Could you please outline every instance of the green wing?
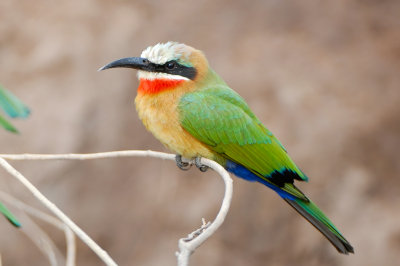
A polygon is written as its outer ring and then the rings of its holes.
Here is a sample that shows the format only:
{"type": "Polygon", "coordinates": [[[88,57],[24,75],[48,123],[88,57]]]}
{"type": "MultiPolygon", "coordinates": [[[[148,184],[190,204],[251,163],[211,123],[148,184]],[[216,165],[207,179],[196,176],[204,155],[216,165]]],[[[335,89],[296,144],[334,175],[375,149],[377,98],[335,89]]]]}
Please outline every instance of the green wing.
{"type": "Polygon", "coordinates": [[[271,188],[276,187],[296,197],[293,199],[283,198],[312,224],[342,253],[354,252],[353,248],[321,210],[293,185],[293,179],[307,180],[306,176],[301,172],[290,158],[281,144],[261,123],[250,110],[242,98],[228,87],[219,85],[210,89],[206,89],[184,95],[180,101],[178,108],[182,126],[186,130],[196,138],[204,143],[221,156],[243,166],[272,185],[271,188]],[[277,172],[281,174],[274,175],[277,172]]]}
{"type": "MultiPolygon", "coordinates": [[[[181,99],[178,108],[182,127],[197,139],[206,144],[214,151],[225,158],[242,165],[260,177],[268,181],[268,176],[277,171],[290,170],[298,175],[298,179],[303,180],[307,180],[307,178],[297,167],[287,154],[283,146],[273,135],[269,130],[265,128],[257,118],[251,111],[243,99],[235,92],[226,86],[221,85],[186,94],[181,99]]],[[[285,183],[281,189],[297,197],[306,199],[302,192],[300,191],[290,183],[285,183]]]]}

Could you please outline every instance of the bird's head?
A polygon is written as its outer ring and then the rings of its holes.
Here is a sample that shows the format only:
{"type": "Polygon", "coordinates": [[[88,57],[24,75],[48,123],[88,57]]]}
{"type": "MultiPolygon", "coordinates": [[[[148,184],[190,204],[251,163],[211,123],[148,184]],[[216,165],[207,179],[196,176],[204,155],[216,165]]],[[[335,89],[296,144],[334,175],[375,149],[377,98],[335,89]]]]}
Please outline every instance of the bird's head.
{"type": "Polygon", "coordinates": [[[140,57],[133,57],[123,58],[112,62],[99,69],[102,70],[120,67],[137,69],[140,82],[138,91],[142,93],[149,93],[154,94],[165,90],[172,89],[185,85],[192,85],[206,74],[208,67],[208,62],[202,52],[184,44],[173,42],[155,44],[147,48],[142,52],[140,57]]]}

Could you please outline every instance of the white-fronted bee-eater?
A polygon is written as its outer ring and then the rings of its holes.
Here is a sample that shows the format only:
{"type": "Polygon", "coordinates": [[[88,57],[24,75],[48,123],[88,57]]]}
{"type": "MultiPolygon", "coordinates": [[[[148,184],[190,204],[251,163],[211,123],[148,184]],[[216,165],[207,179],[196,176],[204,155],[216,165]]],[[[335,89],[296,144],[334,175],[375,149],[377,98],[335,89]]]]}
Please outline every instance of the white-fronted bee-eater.
{"type": "Polygon", "coordinates": [[[280,141],[268,130],[254,114],[241,96],[231,89],[216,72],[211,69],[206,58],[202,52],[189,46],[174,42],[169,42],[149,47],[144,50],[140,57],[132,57],[120,59],[105,65],[101,70],[120,67],[137,69],[140,82],[135,103],[138,114],[144,125],[156,138],[177,155],[176,160],[179,167],[184,169],[188,166],[181,158],[195,159],[197,167],[201,170],[207,170],[198,158],[204,157],[215,161],[237,176],[252,182],[258,182],[272,189],[291,206],[314,226],[331,242],[340,253],[354,253],[353,248],[340,232],[321,210],[302,192],[294,185],[294,181],[308,181],[307,177],[295,164],[280,141]]]}

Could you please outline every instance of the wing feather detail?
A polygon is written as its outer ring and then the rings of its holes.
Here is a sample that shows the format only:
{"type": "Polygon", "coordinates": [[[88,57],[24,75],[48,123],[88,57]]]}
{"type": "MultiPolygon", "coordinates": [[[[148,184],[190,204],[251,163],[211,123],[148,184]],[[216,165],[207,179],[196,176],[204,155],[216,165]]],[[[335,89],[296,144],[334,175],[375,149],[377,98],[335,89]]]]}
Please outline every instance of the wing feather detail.
{"type": "MultiPolygon", "coordinates": [[[[303,180],[307,180],[307,177],[301,172],[290,158],[282,145],[269,130],[265,128],[259,120],[251,111],[245,102],[239,95],[229,88],[225,86],[218,86],[211,89],[207,89],[185,94],[181,99],[178,106],[179,116],[182,127],[197,139],[209,146],[212,150],[220,155],[245,167],[262,178],[268,181],[268,177],[276,172],[289,170],[295,174],[296,179],[303,180]]],[[[291,184],[282,184],[281,188],[289,193],[301,198],[306,197],[291,184]]]]}

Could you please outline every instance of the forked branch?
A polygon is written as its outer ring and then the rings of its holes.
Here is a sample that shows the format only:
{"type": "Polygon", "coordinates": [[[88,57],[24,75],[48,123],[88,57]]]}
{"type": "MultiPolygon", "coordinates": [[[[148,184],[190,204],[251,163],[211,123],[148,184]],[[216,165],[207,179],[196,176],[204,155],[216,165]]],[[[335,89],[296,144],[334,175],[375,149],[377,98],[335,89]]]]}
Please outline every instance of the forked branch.
{"type": "MultiPolygon", "coordinates": [[[[127,150],[129,151],[120,151],[84,154],[0,154],[0,165],[16,178],[40,201],[57,217],[66,225],[87,245],[99,256],[106,265],[117,265],[115,261],[96,243],[65,214],[56,206],[50,201],[33,185],[19,172],[5,160],[83,160],[107,158],[126,157],[140,156],[143,157],[153,157],[171,160],[175,160],[175,155],[151,151],[127,150]]],[[[220,210],[215,219],[212,223],[203,221],[203,225],[185,238],[179,239],[179,252],[176,253],[178,262],[178,266],[185,266],[189,265],[189,261],[190,255],[216,231],[222,224],[226,216],[230,206],[232,195],[232,180],[226,170],[220,165],[214,161],[202,158],[201,163],[208,166],[217,172],[223,178],[225,185],[225,193],[220,210]]]]}

